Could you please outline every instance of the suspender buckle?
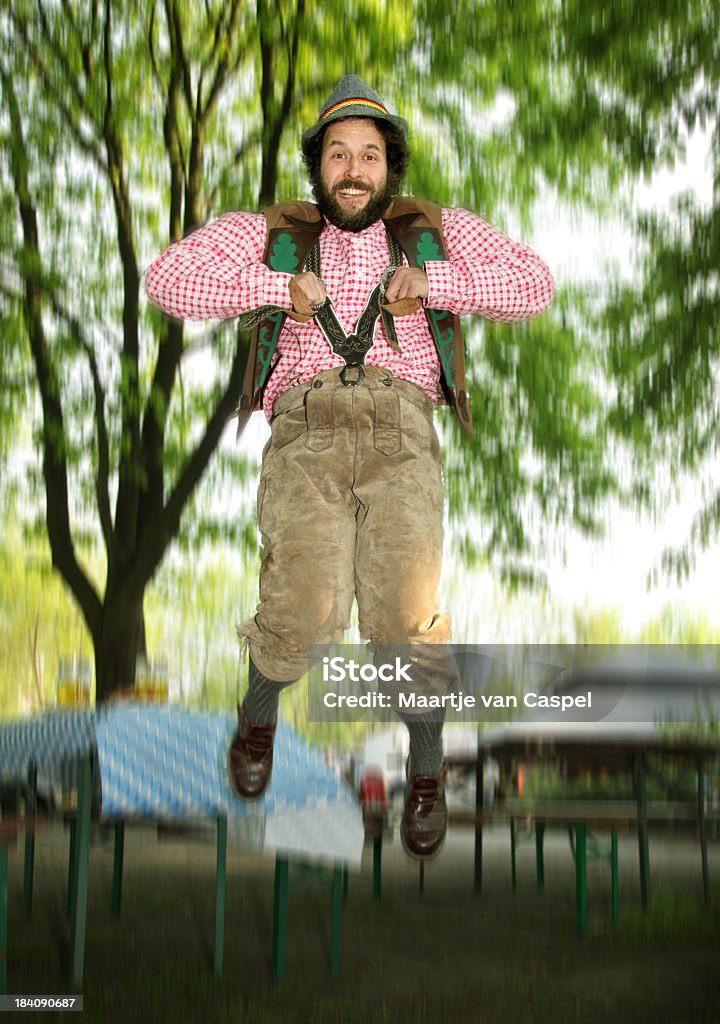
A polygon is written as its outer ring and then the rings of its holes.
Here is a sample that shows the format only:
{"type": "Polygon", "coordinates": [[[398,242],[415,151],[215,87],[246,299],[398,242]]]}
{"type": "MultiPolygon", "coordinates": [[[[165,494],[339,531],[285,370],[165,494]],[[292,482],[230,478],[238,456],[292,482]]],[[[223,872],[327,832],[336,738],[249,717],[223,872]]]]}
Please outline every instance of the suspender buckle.
{"type": "Polygon", "coordinates": [[[346,386],[354,387],[361,383],[365,376],[364,370],[362,365],[358,363],[349,363],[344,366],[340,372],[339,377],[343,386],[348,387],[346,386]],[[349,370],[353,371],[357,371],[357,375],[353,378],[348,378],[347,374],[349,370]]]}

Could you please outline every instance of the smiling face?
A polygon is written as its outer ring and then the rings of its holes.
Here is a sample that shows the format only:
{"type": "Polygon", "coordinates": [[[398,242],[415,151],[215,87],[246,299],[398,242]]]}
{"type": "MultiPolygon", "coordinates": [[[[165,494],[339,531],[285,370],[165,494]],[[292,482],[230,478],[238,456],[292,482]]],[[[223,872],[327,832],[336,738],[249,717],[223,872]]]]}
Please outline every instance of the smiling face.
{"type": "Polygon", "coordinates": [[[320,164],[320,181],[316,193],[321,210],[329,220],[344,230],[361,231],[380,218],[390,202],[391,192],[389,187],[385,139],[372,120],[353,118],[332,122],[324,132],[320,164]]]}

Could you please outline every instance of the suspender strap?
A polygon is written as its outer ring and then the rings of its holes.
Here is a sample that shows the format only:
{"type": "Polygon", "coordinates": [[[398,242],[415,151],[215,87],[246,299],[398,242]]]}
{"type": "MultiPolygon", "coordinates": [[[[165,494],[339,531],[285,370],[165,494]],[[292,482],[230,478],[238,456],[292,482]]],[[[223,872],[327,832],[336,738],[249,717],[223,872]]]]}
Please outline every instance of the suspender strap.
{"type": "MultiPolygon", "coordinates": [[[[309,203],[280,203],[265,211],[269,233],[263,262],[277,271],[298,274],[303,267],[320,277],[320,258],[319,239],[324,223],[317,207],[309,203]]],[[[411,265],[422,268],[427,260],[447,259],[442,230],[440,206],[412,197],[400,197],[394,201],[384,220],[390,254],[389,277],[393,270],[403,265],[403,252],[411,265]]],[[[238,415],[238,434],[242,429],[252,410],[261,406],[262,392],[276,364],[273,358],[286,315],[302,321],[309,319],[286,310],[265,306],[238,318],[241,329],[254,325],[238,415]]],[[[441,365],[441,380],[446,400],[454,409],[464,430],[472,435],[472,424],[464,381],[464,352],[459,318],[448,311],[424,309],[441,365]]],[[[384,308],[384,286],[380,285],[378,312],[371,323],[381,316],[388,343],[398,352],[399,347],[391,310],[384,308]]],[[[358,367],[359,336],[347,351],[358,367]]],[[[371,312],[369,303],[363,314],[371,312]]],[[[405,304],[417,300],[400,300],[405,304]]]]}
{"type": "MultiPolygon", "coordinates": [[[[329,297],[314,313],[315,321],[335,354],[339,354],[348,367],[360,367],[364,362],[365,356],[374,343],[374,330],[377,319],[382,316],[388,337],[393,339],[397,348],[397,339],[391,310],[383,302],[386,288],[393,273],[403,262],[401,249],[392,237],[387,234],[391,260],[381,282],[373,290],[353,332],[347,336],[335,313],[329,297]]],[[[305,268],[321,279],[321,264],[319,242],[309,253],[305,268]]],[[[357,384],[362,378],[362,373],[351,379],[343,372],[342,379],[344,384],[357,384]]]]}
{"type": "MultiPolygon", "coordinates": [[[[442,232],[441,208],[436,204],[414,198],[402,197],[394,201],[391,212],[383,219],[387,230],[401,247],[411,266],[423,268],[426,261],[444,260],[448,259],[442,232]]],[[[431,334],[435,343],[441,365],[441,380],[445,399],[454,410],[464,431],[472,436],[472,420],[465,385],[464,360],[464,348],[459,317],[445,310],[437,310],[426,308],[425,312],[431,334]]]]}

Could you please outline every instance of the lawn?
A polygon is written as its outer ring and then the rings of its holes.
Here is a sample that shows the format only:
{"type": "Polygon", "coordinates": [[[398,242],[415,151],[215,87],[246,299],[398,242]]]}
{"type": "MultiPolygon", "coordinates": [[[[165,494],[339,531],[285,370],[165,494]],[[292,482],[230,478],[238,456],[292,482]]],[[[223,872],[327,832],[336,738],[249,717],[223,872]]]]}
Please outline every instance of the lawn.
{"type": "MultiPolygon", "coordinates": [[[[341,972],[337,979],[330,976],[330,880],[326,871],[291,870],[286,975],[281,985],[271,978],[273,859],[229,853],[224,977],[212,978],[215,852],[212,843],[188,836],[159,837],[150,826],[127,830],[122,914],[119,920],[110,919],[112,848],[108,833],[95,830],[92,846],[83,1017],[85,1021],[256,1022],[260,1024],[482,1021],[488,1024],[595,1024],[718,1024],[720,1014],[720,843],[710,843],[710,869],[718,900],[709,910],[703,906],[699,851],[691,834],[652,836],[653,906],[646,913],[640,909],[636,841],[630,833],[620,837],[620,920],[610,925],[609,868],[602,862],[589,865],[590,929],[582,941],[575,936],[574,873],[567,838],[557,832],[546,839],[545,890],[536,891],[531,843],[519,850],[517,893],[511,892],[507,830],[495,825],[486,832],[482,893],[472,893],[472,840],[467,832],[452,832],[439,859],[427,867],[424,894],[419,894],[417,870],[395,843],[385,848],[382,900],[373,901],[370,851],[359,872],[352,872],[343,917],[341,972]]],[[[10,852],[9,993],[54,994],[66,991],[64,965],[69,932],[65,914],[67,837],[60,824],[43,829],[37,839],[35,900],[31,919],[22,910],[22,845],[10,852]]]]}

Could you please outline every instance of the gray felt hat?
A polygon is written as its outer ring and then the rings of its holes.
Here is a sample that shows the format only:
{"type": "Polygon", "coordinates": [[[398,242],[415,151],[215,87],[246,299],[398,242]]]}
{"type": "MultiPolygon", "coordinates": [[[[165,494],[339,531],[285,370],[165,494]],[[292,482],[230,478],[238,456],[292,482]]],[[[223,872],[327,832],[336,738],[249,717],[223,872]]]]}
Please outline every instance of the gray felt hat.
{"type": "Polygon", "coordinates": [[[407,140],[408,134],[408,124],[404,119],[390,112],[378,94],[372,89],[357,75],[346,75],[340,81],[331,95],[323,106],[316,124],[306,130],[302,137],[302,147],[304,151],[307,142],[316,136],[332,121],[350,117],[370,118],[387,122],[398,128],[407,140]]]}

